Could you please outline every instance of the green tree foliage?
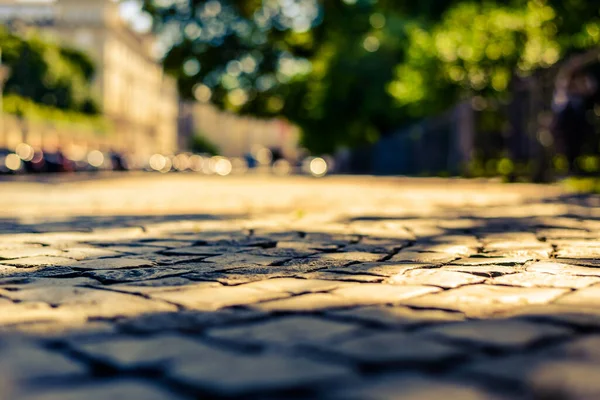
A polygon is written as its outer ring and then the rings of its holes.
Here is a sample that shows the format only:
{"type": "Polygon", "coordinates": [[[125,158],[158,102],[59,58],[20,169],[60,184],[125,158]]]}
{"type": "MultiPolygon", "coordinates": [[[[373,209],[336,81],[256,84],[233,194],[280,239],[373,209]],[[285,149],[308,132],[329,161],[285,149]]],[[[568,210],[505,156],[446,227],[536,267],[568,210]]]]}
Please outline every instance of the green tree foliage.
{"type": "Polygon", "coordinates": [[[209,140],[201,133],[197,133],[190,139],[190,149],[195,153],[206,153],[212,155],[218,155],[220,152],[219,148],[213,143],[209,140]]]}
{"type": "Polygon", "coordinates": [[[577,1],[563,1],[547,2],[540,0],[514,2],[510,5],[502,5],[495,2],[466,2],[460,3],[448,10],[439,21],[432,25],[411,24],[407,28],[409,43],[405,59],[396,69],[396,77],[388,87],[388,91],[397,101],[398,105],[407,107],[417,114],[423,114],[417,110],[437,111],[430,103],[441,96],[447,106],[457,100],[457,96],[505,97],[508,93],[510,83],[515,76],[527,76],[540,69],[552,67],[564,57],[574,52],[600,44],[600,6],[577,1]],[[586,13],[574,21],[565,10],[585,9],[586,13]]]}
{"type": "Polygon", "coordinates": [[[463,96],[505,96],[513,77],[551,66],[573,51],[597,45],[600,32],[598,5],[594,2],[579,0],[533,0],[493,1],[429,0],[411,1],[389,0],[145,0],[145,9],[154,17],[156,29],[170,46],[165,61],[167,69],[179,78],[181,91],[185,96],[211,102],[225,109],[260,116],[284,116],[302,128],[304,144],[315,153],[330,152],[341,146],[353,147],[376,141],[378,137],[402,125],[449,108],[463,96]]]}
{"type": "Polygon", "coordinates": [[[2,51],[3,63],[10,68],[10,75],[5,87],[5,93],[32,100],[33,102],[63,110],[75,111],[90,114],[97,114],[99,110],[97,105],[93,99],[90,90],[95,68],[91,60],[84,54],[75,50],[61,47],[47,43],[34,36],[23,38],[0,28],[0,47],[2,51]]]}

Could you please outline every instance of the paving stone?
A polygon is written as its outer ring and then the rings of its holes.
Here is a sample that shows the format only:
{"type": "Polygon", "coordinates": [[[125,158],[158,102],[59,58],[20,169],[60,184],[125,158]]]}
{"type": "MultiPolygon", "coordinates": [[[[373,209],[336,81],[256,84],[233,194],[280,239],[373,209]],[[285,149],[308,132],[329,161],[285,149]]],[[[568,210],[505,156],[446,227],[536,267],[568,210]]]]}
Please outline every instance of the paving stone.
{"type": "Polygon", "coordinates": [[[526,271],[553,274],[563,276],[567,275],[588,276],[595,276],[600,277],[600,269],[591,267],[572,265],[559,262],[537,262],[527,266],[526,271]]]}
{"type": "Polygon", "coordinates": [[[331,343],[349,335],[353,335],[360,330],[359,326],[350,323],[330,321],[310,316],[289,316],[281,318],[273,319],[263,322],[259,322],[242,326],[216,328],[208,331],[208,336],[217,339],[248,345],[273,346],[292,346],[322,343],[331,343]]]}
{"type": "Polygon", "coordinates": [[[103,283],[112,283],[138,281],[155,279],[180,275],[191,272],[191,270],[160,267],[155,267],[151,268],[139,268],[131,269],[109,270],[98,270],[86,272],[86,275],[98,280],[103,283]]]}
{"type": "Polygon", "coordinates": [[[373,304],[390,304],[397,303],[412,297],[416,297],[437,292],[441,289],[432,287],[415,285],[413,286],[406,286],[379,284],[370,284],[366,283],[364,284],[356,285],[345,287],[332,291],[332,293],[364,305],[373,304]]]}
{"type": "Polygon", "coordinates": [[[542,260],[550,258],[552,256],[553,250],[552,248],[545,248],[543,249],[522,249],[506,250],[488,251],[482,254],[488,257],[494,257],[517,258],[528,258],[534,260],[542,260]]]}
{"type": "Polygon", "coordinates": [[[200,246],[183,247],[179,248],[171,249],[163,251],[162,254],[172,256],[176,255],[179,256],[205,256],[205,258],[212,256],[217,256],[221,255],[241,252],[244,248],[233,247],[223,246],[204,246],[200,245],[200,246]]]}
{"type": "Polygon", "coordinates": [[[548,305],[533,305],[514,310],[505,314],[506,317],[516,317],[534,321],[548,322],[554,324],[577,327],[579,329],[600,329],[600,310],[581,308],[575,305],[562,305],[550,304],[548,305]]]}
{"type": "Polygon", "coordinates": [[[82,260],[98,258],[118,257],[124,255],[122,253],[104,248],[93,247],[75,246],[67,246],[62,249],[64,252],[64,256],[70,258],[77,260],[82,260]]]}
{"type": "Polygon", "coordinates": [[[556,239],[565,239],[563,238],[577,239],[594,238],[593,234],[585,230],[577,229],[541,229],[543,230],[538,230],[537,235],[542,238],[546,238],[547,240],[556,239]]]}
{"type": "Polygon", "coordinates": [[[222,285],[216,282],[198,282],[179,276],[144,281],[140,281],[115,284],[110,287],[111,290],[136,294],[149,295],[153,293],[186,290],[197,290],[201,288],[206,288],[221,287],[222,285]]]}
{"type": "Polygon", "coordinates": [[[225,309],[223,310],[209,312],[187,311],[148,314],[134,317],[118,321],[118,325],[120,329],[126,332],[144,333],[151,332],[163,333],[168,331],[197,332],[202,331],[210,327],[220,326],[233,323],[239,323],[264,318],[265,314],[256,310],[238,309],[225,309]]]}
{"type": "Polygon", "coordinates": [[[380,262],[376,263],[366,263],[354,264],[341,267],[331,267],[327,269],[328,272],[332,272],[350,274],[367,274],[387,277],[405,272],[406,271],[412,270],[429,266],[429,264],[417,263],[387,262],[380,262]]]}
{"type": "Polygon", "coordinates": [[[14,303],[8,300],[0,298],[0,325],[3,326],[26,323],[45,321],[64,321],[81,318],[75,315],[58,310],[51,307],[47,304],[39,302],[27,303],[14,303]]]}
{"type": "Polygon", "coordinates": [[[222,352],[198,341],[173,332],[172,334],[161,334],[157,336],[145,337],[122,335],[118,337],[106,337],[102,339],[74,341],[69,344],[72,348],[93,358],[123,369],[137,369],[145,367],[158,367],[162,369],[176,361],[181,361],[185,359],[197,360],[208,359],[219,356],[222,352]]]}
{"type": "Polygon", "coordinates": [[[228,286],[234,286],[271,279],[283,278],[296,275],[293,273],[289,273],[284,271],[276,272],[266,271],[262,274],[236,273],[238,269],[234,269],[233,272],[224,271],[220,272],[191,273],[184,275],[184,277],[194,281],[201,281],[216,282],[228,286]]]}
{"type": "Polygon", "coordinates": [[[501,266],[520,266],[533,259],[534,258],[528,257],[471,257],[458,260],[451,263],[453,265],[476,266],[498,265],[501,266]]]}
{"type": "Polygon", "coordinates": [[[280,248],[277,247],[273,248],[269,248],[265,249],[261,248],[252,248],[252,250],[244,251],[245,254],[256,255],[260,256],[273,257],[284,258],[288,259],[295,258],[304,258],[312,256],[318,253],[317,251],[311,250],[304,250],[288,248],[280,248]]]}
{"type": "Polygon", "coordinates": [[[573,360],[596,362],[600,361],[600,337],[597,333],[589,336],[585,336],[562,344],[548,351],[549,353],[558,358],[565,358],[573,360]]]}
{"type": "Polygon", "coordinates": [[[217,310],[224,307],[240,305],[248,305],[262,301],[271,300],[290,296],[287,294],[276,292],[242,287],[238,286],[230,287],[223,286],[219,287],[184,286],[175,291],[156,292],[151,294],[152,298],[168,301],[185,307],[189,309],[205,311],[217,310]]]}
{"type": "Polygon", "coordinates": [[[31,278],[17,279],[12,282],[0,282],[0,289],[19,290],[35,287],[52,287],[61,286],[65,287],[84,286],[95,285],[99,283],[96,280],[85,277],[64,277],[60,278],[52,277],[29,277],[31,278]]]}
{"type": "Polygon", "coordinates": [[[590,400],[600,398],[600,382],[598,378],[600,375],[600,367],[597,362],[593,363],[589,363],[578,361],[565,361],[552,362],[541,366],[531,375],[530,380],[536,398],[554,398],[577,399],[586,399],[590,400]]]}
{"type": "Polygon", "coordinates": [[[40,340],[63,341],[76,338],[93,337],[101,335],[108,335],[116,333],[116,327],[113,323],[104,321],[90,321],[85,318],[68,318],[66,319],[60,319],[44,321],[26,321],[4,326],[0,326],[0,334],[17,334],[22,337],[29,338],[33,340],[40,340]]]}
{"type": "Polygon", "coordinates": [[[339,260],[353,262],[373,262],[380,261],[384,257],[382,254],[362,252],[338,252],[334,253],[323,253],[310,257],[312,258],[324,260],[339,260]]]}
{"type": "Polygon", "coordinates": [[[86,366],[71,359],[57,352],[44,349],[38,345],[29,341],[18,339],[9,339],[0,342],[0,369],[4,374],[8,374],[9,380],[18,385],[36,385],[44,383],[48,383],[60,378],[82,378],[86,376],[88,372],[86,366]]]}
{"type": "MultiPolygon", "coordinates": [[[[239,237],[224,237],[220,239],[217,239],[213,237],[204,241],[208,244],[219,246],[251,247],[271,248],[276,246],[276,241],[272,239],[267,237],[249,236],[241,236],[239,237]]],[[[235,227],[239,230],[239,225],[235,227]]]]}
{"type": "Polygon", "coordinates": [[[463,376],[469,381],[485,379],[492,380],[495,384],[509,387],[513,390],[527,390],[531,377],[541,368],[545,365],[555,360],[551,356],[540,354],[533,354],[528,354],[512,355],[501,357],[488,358],[472,362],[458,367],[454,372],[459,376],[463,376]]]}
{"type": "Polygon", "coordinates": [[[479,248],[481,244],[479,239],[471,234],[464,233],[460,234],[449,234],[446,232],[441,236],[436,236],[427,238],[419,240],[418,244],[439,245],[447,245],[466,246],[470,248],[479,248]]]}
{"type": "Polygon", "coordinates": [[[466,318],[460,313],[437,310],[421,310],[398,306],[369,306],[344,310],[327,311],[327,314],[341,320],[356,321],[360,321],[373,324],[390,326],[394,327],[415,326],[429,324],[463,321],[466,318]]]}
{"type": "Polygon", "coordinates": [[[432,234],[439,233],[441,230],[427,226],[418,231],[419,227],[411,221],[410,232],[407,228],[403,221],[388,220],[384,220],[379,222],[369,221],[353,221],[347,229],[357,234],[364,236],[371,236],[380,238],[411,241],[415,239],[415,235],[422,236],[429,236],[432,234]]]}
{"type": "Polygon", "coordinates": [[[353,263],[353,261],[342,259],[335,259],[313,258],[302,258],[300,259],[293,259],[284,263],[283,263],[282,267],[288,267],[292,268],[296,271],[301,272],[309,272],[331,268],[335,268],[336,269],[345,267],[353,263]]]}
{"type": "Polygon", "coordinates": [[[68,258],[62,257],[40,256],[33,257],[29,257],[11,260],[1,261],[0,265],[5,265],[18,267],[23,268],[39,267],[52,266],[73,266],[76,262],[75,260],[68,258]]]}
{"type": "MultiPolygon", "coordinates": [[[[186,262],[178,264],[170,265],[165,265],[162,267],[168,267],[174,269],[179,269],[189,271],[195,274],[214,273],[224,271],[228,271],[237,269],[245,267],[242,265],[233,265],[233,266],[200,261],[193,262],[186,262]]],[[[252,267],[256,267],[254,264],[252,267]]]]}
{"type": "Polygon", "coordinates": [[[482,277],[486,278],[490,278],[503,275],[509,274],[513,274],[523,270],[523,267],[519,266],[519,267],[496,265],[479,265],[475,266],[459,265],[450,265],[441,267],[441,270],[465,273],[471,274],[482,277]]]}
{"type": "Polygon", "coordinates": [[[385,240],[370,238],[362,238],[359,243],[348,245],[344,247],[341,251],[360,252],[374,253],[387,254],[392,254],[397,252],[408,245],[411,242],[407,240],[385,240]]]}
{"type": "Polygon", "coordinates": [[[4,249],[0,249],[0,260],[7,260],[23,258],[29,257],[52,256],[60,256],[64,254],[61,250],[55,249],[48,247],[23,247],[25,248],[4,249]]]}
{"type": "Polygon", "coordinates": [[[132,245],[118,245],[116,246],[106,246],[105,248],[111,251],[127,254],[134,255],[140,255],[152,253],[167,249],[163,247],[148,246],[132,245]]]}
{"type": "Polygon", "coordinates": [[[310,279],[279,278],[275,279],[262,280],[262,281],[244,285],[242,287],[279,292],[285,292],[295,294],[322,292],[330,291],[342,287],[352,285],[352,283],[334,282],[326,280],[310,279]]]}
{"type": "Polygon", "coordinates": [[[309,241],[299,240],[296,241],[281,241],[277,242],[277,248],[292,249],[304,251],[335,251],[344,245],[328,242],[309,241]]]}
{"type": "Polygon", "coordinates": [[[99,241],[105,241],[110,240],[116,237],[123,239],[129,239],[136,238],[143,235],[144,233],[143,229],[138,226],[123,226],[125,221],[121,220],[122,226],[112,227],[105,227],[95,228],[91,234],[86,235],[90,240],[99,241]]]}
{"type": "Polygon", "coordinates": [[[334,391],[333,399],[348,400],[368,399],[375,400],[391,400],[395,399],[412,400],[440,399],[455,400],[497,400],[501,398],[469,384],[463,384],[443,381],[438,378],[433,378],[411,374],[402,374],[392,375],[388,374],[371,380],[365,380],[346,385],[342,389],[334,391]]]}
{"type": "Polygon", "coordinates": [[[253,308],[268,312],[311,312],[329,309],[352,307],[358,305],[365,304],[358,301],[329,293],[311,293],[298,296],[259,303],[252,306],[253,308]]]}
{"type": "Polygon", "coordinates": [[[477,246],[470,245],[466,245],[451,243],[417,243],[409,248],[408,251],[415,252],[427,252],[446,253],[455,256],[462,256],[462,257],[477,253],[477,246]]]}
{"type": "Polygon", "coordinates": [[[445,264],[457,259],[459,257],[452,254],[441,252],[426,252],[406,251],[402,251],[390,258],[390,261],[395,262],[412,262],[416,263],[439,264],[445,264]]]}
{"type": "Polygon", "coordinates": [[[562,275],[558,276],[553,274],[532,272],[522,272],[519,273],[497,277],[489,281],[490,284],[527,287],[544,287],[567,288],[571,288],[575,289],[587,287],[595,284],[600,283],[600,277],[590,277],[570,275],[562,275]]]}
{"type": "Polygon", "coordinates": [[[10,279],[29,278],[58,277],[67,277],[76,275],[78,273],[71,268],[64,266],[48,266],[25,268],[0,266],[0,283],[10,279]]]}
{"type": "Polygon", "coordinates": [[[41,302],[56,306],[58,310],[70,313],[74,316],[85,316],[91,318],[98,317],[111,318],[119,316],[136,315],[148,312],[160,312],[177,310],[175,306],[163,302],[150,300],[137,296],[103,290],[75,287],[37,287],[9,293],[10,298],[22,302],[41,302]]]}
{"type": "Polygon", "coordinates": [[[371,283],[376,283],[384,281],[384,277],[372,275],[358,274],[351,274],[337,273],[322,271],[315,272],[306,273],[297,276],[308,279],[332,280],[337,281],[356,282],[371,283]]]}
{"type": "Polygon", "coordinates": [[[500,251],[511,251],[525,249],[530,250],[534,250],[553,251],[551,244],[534,240],[505,240],[501,241],[488,242],[484,246],[485,252],[500,251]]]}
{"type": "Polygon", "coordinates": [[[557,261],[562,263],[580,266],[585,266],[597,268],[600,268],[600,259],[590,258],[557,258],[557,261]]]}
{"type": "Polygon", "coordinates": [[[352,378],[352,374],[347,368],[313,361],[303,358],[268,353],[255,355],[225,354],[212,358],[210,363],[194,361],[183,362],[174,366],[169,373],[172,378],[186,384],[212,391],[220,395],[235,396],[251,393],[294,389],[329,385],[333,382],[352,378]]]}
{"type": "Polygon", "coordinates": [[[533,304],[547,304],[567,292],[567,290],[550,288],[519,288],[477,284],[479,285],[466,286],[442,292],[404,300],[402,304],[416,307],[449,310],[464,312],[468,316],[478,317],[491,315],[495,313],[503,312],[533,304]]]}
{"type": "Polygon", "coordinates": [[[581,248],[583,252],[585,248],[600,248],[600,240],[596,239],[587,239],[583,240],[573,239],[553,239],[550,244],[557,246],[558,250],[565,248],[581,248]]]}
{"type": "Polygon", "coordinates": [[[82,399],[91,400],[121,399],[134,400],[183,400],[184,398],[151,383],[132,380],[120,380],[118,381],[108,381],[63,388],[46,389],[18,396],[23,400],[78,400],[82,399]]]}
{"type": "Polygon", "coordinates": [[[456,347],[398,332],[374,332],[358,337],[337,340],[318,347],[325,351],[337,353],[364,363],[373,364],[404,363],[413,365],[417,363],[442,363],[448,360],[462,356],[465,351],[456,347]]]}
{"type": "MultiPolygon", "coordinates": [[[[243,264],[231,269],[225,270],[208,271],[206,274],[219,273],[226,276],[230,274],[253,276],[254,275],[261,276],[261,279],[266,279],[270,276],[291,276],[299,273],[294,268],[279,266],[263,266],[252,264],[243,264]]],[[[218,266],[219,264],[212,264],[218,266]]]]}
{"type": "Polygon", "coordinates": [[[208,256],[190,256],[168,255],[161,254],[155,253],[150,254],[146,254],[139,256],[134,256],[131,258],[139,259],[143,259],[158,265],[163,265],[167,266],[183,264],[188,263],[195,263],[200,261],[206,258],[208,256]]]}
{"type": "Polygon", "coordinates": [[[201,185],[187,182],[201,177],[166,176],[149,192],[136,177],[65,186],[59,197],[38,195],[35,182],[27,183],[28,201],[21,205],[22,183],[4,182],[0,208],[0,254],[24,257],[0,262],[0,394],[5,396],[10,359],[2,349],[34,346],[44,354],[54,354],[76,363],[82,372],[62,374],[60,362],[53,366],[55,375],[42,380],[26,374],[36,367],[35,357],[23,356],[23,392],[6,399],[46,394],[61,398],[153,398],[143,389],[120,389],[120,382],[134,382],[136,386],[159,385],[153,394],[167,388],[194,397],[235,398],[491,398],[493,394],[472,389],[470,383],[504,392],[511,398],[595,398],[598,353],[600,260],[600,198],[564,195],[558,188],[520,185],[507,191],[505,186],[479,182],[402,180],[401,191],[396,178],[381,186],[377,178],[335,186],[338,177],[313,183],[293,178],[283,190],[274,191],[269,180],[249,176],[234,182],[206,180],[201,185]],[[94,354],[144,381],[130,380],[87,360],[93,351],[67,347],[94,344],[94,354]],[[10,336],[31,339],[29,344],[1,345],[10,336]],[[299,217],[292,210],[300,202],[306,215],[299,217]],[[207,215],[180,215],[187,210],[203,211],[207,215]],[[202,197],[201,208],[188,202],[202,197]],[[296,358],[303,350],[312,361],[296,358]],[[431,376],[414,377],[420,368],[431,376]]]}
{"type": "Polygon", "coordinates": [[[600,258],[600,247],[589,247],[562,247],[557,250],[556,255],[559,258],[578,258],[591,259],[600,258]]]}
{"type": "Polygon", "coordinates": [[[425,285],[436,286],[444,288],[454,288],[465,285],[472,284],[481,283],[485,281],[485,278],[480,277],[465,273],[449,271],[437,269],[414,269],[393,276],[385,282],[392,284],[405,285],[425,285]]]}
{"type": "Polygon", "coordinates": [[[567,336],[573,333],[570,329],[513,319],[502,320],[498,319],[492,320],[472,321],[447,324],[426,328],[419,331],[419,337],[423,337],[432,339],[441,338],[462,342],[472,345],[496,347],[499,348],[524,348],[532,344],[543,340],[567,336]]]}
{"type": "Polygon", "coordinates": [[[140,245],[147,246],[151,246],[165,248],[183,248],[188,247],[193,244],[193,241],[172,240],[166,239],[162,239],[149,240],[145,239],[138,242],[140,245]]]}
{"type": "Polygon", "coordinates": [[[596,308],[600,306],[600,285],[591,287],[580,289],[572,293],[567,294],[559,298],[555,303],[562,305],[569,305],[581,307],[596,308]]]}
{"type": "Polygon", "coordinates": [[[44,247],[40,244],[29,243],[19,242],[11,242],[0,240],[0,250],[8,250],[37,248],[41,248],[44,247]]]}
{"type": "Polygon", "coordinates": [[[25,269],[11,266],[1,265],[0,266],[0,282],[5,281],[14,277],[20,275],[25,271],[29,270],[32,271],[36,271],[40,269],[39,267],[37,268],[25,269]]]}
{"type": "Polygon", "coordinates": [[[82,270],[110,270],[134,268],[145,267],[151,267],[155,265],[150,261],[138,258],[126,258],[118,258],[96,259],[92,260],[71,262],[71,266],[75,269],[82,270]]]}
{"type": "Polygon", "coordinates": [[[289,259],[283,258],[273,257],[253,255],[244,253],[236,253],[234,254],[225,254],[218,256],[210,257],[204,260],[210,262],[226,265],[230,265],[243,264],[243,265],[252,264],[264,266],[268,266],[276,264],[281,264],[289,259]]]}

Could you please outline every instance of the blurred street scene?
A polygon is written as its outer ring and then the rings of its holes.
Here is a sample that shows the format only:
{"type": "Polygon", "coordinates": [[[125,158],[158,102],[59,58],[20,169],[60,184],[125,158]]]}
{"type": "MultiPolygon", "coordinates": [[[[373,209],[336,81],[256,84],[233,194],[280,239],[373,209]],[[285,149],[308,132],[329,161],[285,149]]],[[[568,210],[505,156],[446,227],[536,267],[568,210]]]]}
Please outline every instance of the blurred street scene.
{"type": "Polygon", "coordinates": [[[0,0],[0,400],[359,399],[433,399],[590,400],[600,398],[600,8],[597,0],[0,0]]]}
{"type": "Polygon", "coordinates": [[[139,174],[89,178],[66,174],[0,183],[0,399],[15,400],[127,399],[131,400],[240,399],[473,399],[594,399],[600,396],[598,361],[600,278],[600,203],[595,195],[573,195],[558,187],[469,180],[351,177],[326,178],[251,176],[209,177],[190,174],[139,174]]]}
{"type": "Polygon", "coordinates": [[[306,173],[314,157],[327,164],[327,173],[436,176],[500,177],[508,181],[550,181],[567,177],[595,177],[600,169],[598,130],[600,17],[596,3],[567,0],[515,0],[510,2],[449,0],[420,2],[413,5],[391,1],[343,0],[229,1],[85,0],[1,0],[0,4],[3,98],[0,140],[0,167],[4,173],[100,170],[202,171],[211,174],[262,168],[262,173],[306,173]]]}

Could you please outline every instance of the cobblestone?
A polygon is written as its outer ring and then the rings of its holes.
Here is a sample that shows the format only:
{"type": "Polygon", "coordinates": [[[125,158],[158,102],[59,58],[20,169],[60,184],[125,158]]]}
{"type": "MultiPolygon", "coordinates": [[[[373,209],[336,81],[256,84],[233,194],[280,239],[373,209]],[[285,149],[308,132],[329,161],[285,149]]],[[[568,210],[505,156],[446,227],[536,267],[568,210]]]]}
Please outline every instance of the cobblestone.
{"type": "Polygon", "coordinates": [[[185,307],[189,309],[204,311],[217,310],[224,307],[240,305],[247,305],[263,301],[284,297],[287,295],[270,291],[264,291],[250,288],[238,287],[185,287],[175,291],[161,291],[151,294],[152,298],[156,299],[165,300],[185,307]]]}
{"type": "Polygon", "coordinates": [[[78,400],[82,399],[91,400],[119,399],[144,400],[184,400],[184,396],[179,396],[158,386],[148,382],[142,382],[131,380],[123,381],[110,381],[99,383],[59,389],[45,389],[42,391],[18,395],[21,400],[78,400]]]}
{"type": "Polygon", "coordinates": [[[367,380],[363,382],[353,384],[336,392],[334,399],[341,400],[357,400],[361,399],[384,400],[396,399],[401,394],[401,398],[407,400],[438,399],[443,398],[449,400],[498,400],[501,398],[478,388],[474,385],[461,385],[427,377],[411,374],[393,374],[386,375],[375,380],[367,380]]]}
{"type": "Polygon", "coordinates": [[[442,363],[450,359],[459,357],[464,353],[460,349],[449,345],[412,336],[402,333],[374,332],[362,337],[338,340],[333,343],[323,346],[322,350],[340,354],[361,363],[372,364],[398,364],[435,363],[442,363]]]}
{"type": "Polygon", "coordinates": [[[446,324],[421,330],[420,332],[425,337],[439,337],[459,342],[465,342],[469,344],[502,348],[507,347],[524,348],[538,341],[569,335],[573,332],[566,328],[537,324],[520,320],[489,320],[485,321],[477,321],[461,323],[446,324]]]}
{"type": "Polygon", "coordinates": [[[203,398],[454,399],[591,399],[600,396],[598,384],[600,349],[600,200],[593,196],[573,196],[554,186],[503,185],[480,181],[339,177],[317,180],[294,177],[271,179],[255,176],[218,178],[181,174],[162,176],[149,174],[70,181],[70,177],[48,178],[48,183],[0,181],[0,338],[0,400],[106,399],[113,398],[154,400],[203,398]]]}
{"type": "Polygon", "coordinates": [[[342,320],[366,322],[365,323],[396,327],[403,327],[425,325],[448,322],[463,321],[465,318],[461,313],[449,312],[438,310],[422,310],[405,307],[396,306],[392,307],[386,306],[369,306],[344,310],[331,311],[327,314],[342,320]]]}
{"type": "Polygon", "coordinates": [[[404,273],[393,276],[386,282],[401,285],[427,285],[436,286],[444,288],[454,288],[465,285],[472,284],[481,283],[485,281],[484,278],[470,274],[436,269],[418,269],[414,270],[410,270],[404,273]]]}
{"type": "Polygon", "coordinates": [[[326,385],[336,381],[349,379],[352,375],[350,371],[343,367],[313,361],[308,359],[274,354],[245,355],[241,354],[223,355],[209,362],[202,362],[192,361],[177,363],[168,374],[173,378],[187,385],[193,386],[216,393],[242,397],[246,394],[267,391],[288,390],[306,387],[311,389],[317,385],[326,385]]]}
{"type": "Polygon", "coordinates": [[[596,308],[600,306],[600,286],[593,286],[595,287],[584,288],[568,294],[562,297],[556,301],[556,304],[571,305],[583,308],[596,308]]]}
{"type": "Polygon", "coordinates": [[[249,326],[228,328],[218,328],[209,331],[209,335],[216,339],[231,341],[248,345],[276,346],[293,346],[311,344],[328,344],[358,331],[358,326],[347,323],[329,321],[309,316],[296,316],[294,317],[286,317],[266,322],[258,323],[249,326]]]}
{"type": "Polygon", "coordinates": [[[403,301],[402,304],[425,308],[436,308],[463,312],[469,316],[477,317],[488,316],[531,304],[540,304],[547,303],[566,293],[566,290],[559,289],[533,288],[521,288],[487,285],[481,285],[466,286],[436,294],[431,294],[403,301]]]}

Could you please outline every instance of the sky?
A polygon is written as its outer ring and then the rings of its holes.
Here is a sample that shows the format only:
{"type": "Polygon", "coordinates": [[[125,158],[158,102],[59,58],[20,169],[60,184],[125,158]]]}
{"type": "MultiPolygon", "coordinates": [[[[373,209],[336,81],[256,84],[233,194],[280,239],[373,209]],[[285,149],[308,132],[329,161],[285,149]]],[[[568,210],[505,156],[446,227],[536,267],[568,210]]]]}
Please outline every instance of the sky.
{"type": "Polygon", "coordinates": [[[131,25],[134,30],[141,32],[146,32],[150,30],[151,26],[151,22],[150,17],[144,14],[141,9],[141,4],[136,0],[125,0],[120,6],[121,15],[125,21],[126,21],[131,25]]]}

